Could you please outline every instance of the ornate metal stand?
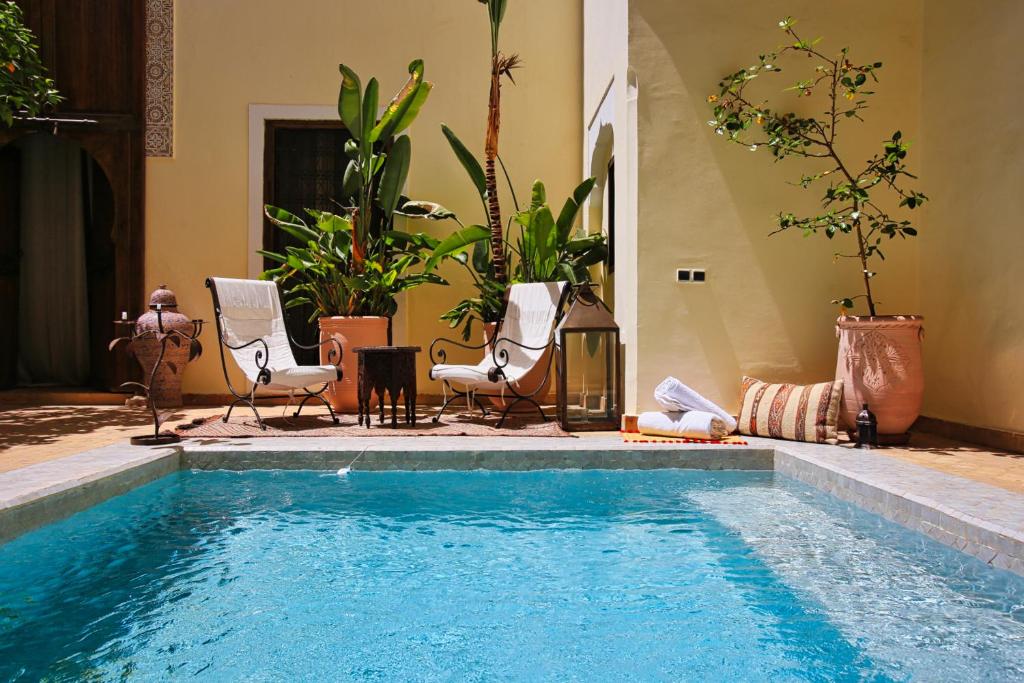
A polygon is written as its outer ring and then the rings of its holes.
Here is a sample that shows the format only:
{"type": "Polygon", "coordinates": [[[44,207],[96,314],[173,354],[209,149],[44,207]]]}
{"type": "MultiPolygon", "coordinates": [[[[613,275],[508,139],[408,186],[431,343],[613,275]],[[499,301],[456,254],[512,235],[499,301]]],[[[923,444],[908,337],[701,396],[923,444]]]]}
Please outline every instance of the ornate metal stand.
{"type": "MultiPolygon", "coordinates": [[[[198,340],[204,320],[191,320],[192,330],[189,335],[176,330],[165,330],[162,318],[162,310],[156,309],[158,329],[139,332],[137,328],[138,320],[116,320],[115,324],[127,326],[128,330],[127,336],[115,338],[110,344],[109,348],[112,352],[119,344],[125,343],[127,352],[134,355],[133,346],[142,339],[155,338],[160,342],[160,351],[151,371],[147,383],[129,382],[121,384],[122,388],[133,387],[141,391],[146,398],[148,407],[152,415],[154,425],[153,434],[131,437],[130,442],[134,445],[164,445],[180,441],[180,437],[172,432],[160,432],[160,427],[173,412],[159,413],[151,391],[156,374],[164,359],[168,342],[179,346],[183,343],[189,343],[189,361],[198,357],[203,350],[198,340]]],[[[176,373],[179,369],[170,363],[169,368],[176,373]]]]}

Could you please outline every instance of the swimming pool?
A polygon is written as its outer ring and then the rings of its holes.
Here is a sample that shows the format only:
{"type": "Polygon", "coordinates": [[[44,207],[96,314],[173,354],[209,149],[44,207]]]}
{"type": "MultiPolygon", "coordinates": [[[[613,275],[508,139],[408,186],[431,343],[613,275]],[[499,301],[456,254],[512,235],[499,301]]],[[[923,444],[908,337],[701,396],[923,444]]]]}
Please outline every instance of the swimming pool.
{"type": "Polygon", "coordinates": [[[329,474],[305,471],[179,472],[0,546],[0,679],[279,680],[1005,680],[1024,676],[1024,581],[771,472],[650,471],[412,472],[329,474]]]}

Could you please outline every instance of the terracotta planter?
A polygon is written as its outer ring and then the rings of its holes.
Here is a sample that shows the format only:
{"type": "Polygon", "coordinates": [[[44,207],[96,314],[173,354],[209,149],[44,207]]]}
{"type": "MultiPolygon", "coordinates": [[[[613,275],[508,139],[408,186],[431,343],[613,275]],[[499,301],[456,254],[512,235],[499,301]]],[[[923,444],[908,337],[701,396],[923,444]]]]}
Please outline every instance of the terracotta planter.
{"type": "Polygon", "coordinates": [[[846,316],[838,318],[836,328],[839,343],[836,378],[844,381],[841,417],[847,428],[854,429],[857,414],[866,402],[878,418],[878,434],[893,437],[905,435],[920,413],[924,384],[921,350],[921,342],[923,335],[923,316],[846,316]]]}
{"type": "MultiPolygon", "coordinates": [[[[328,391],[329,399],[334,410],[341,412],[356,412],[358,407],[357,401],[358,357],[351,349],[363,346],[381,346],[387,344],[388,319],[384,317],[370,316],[337,316],[333,317],[321,317],[319,321],[321,341],[333,336],[341,343],[343,351],[342,362],[343,379],[338,382],[332,382],[328,391]]],[[[329,363],[327,356],[332,345],[325,345],[320,348],[321,363],[329,363]]]]}
{"type": "MultiPolygon", "coordinates": [[[[521,395],[530,396],[539,387],[538,393],[531,398],[542,404],[550,402],[551,367],[550,358],[553,350],[549,348],[544,353],[536,365],[522,378],[517,386],[517,390],[521,395]]],[[[491,339],[495,336],[496,323],[485,323],[483,332],[488,356],[492,353],[491,339]]],[[[489,399],[492,405],[503,409],[515,399],[511,394],[509,399],[505,400],[499,397],[489,399]]],[[[514,407],[512,412],[533,412],[537,409],[528,402],[520,402],[514,407]]]]}

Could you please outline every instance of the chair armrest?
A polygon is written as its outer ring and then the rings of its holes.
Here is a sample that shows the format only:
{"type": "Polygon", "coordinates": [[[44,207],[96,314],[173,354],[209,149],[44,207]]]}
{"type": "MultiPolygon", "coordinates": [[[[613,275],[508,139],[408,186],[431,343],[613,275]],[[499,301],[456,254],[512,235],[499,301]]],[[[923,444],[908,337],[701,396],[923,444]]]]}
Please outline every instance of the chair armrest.
{"type": "Polygon", "coordinates": [[[298,342],[289,336],[291,343],[298,348],[308,350],[318,349],[325,344],[332,343],[335,347],[328,351],[328,364],[334,365],[340,367],[343,354],[343,349],[341,344],[335,337],[330,337],[315,344],[305,345],[298,342]],[[336,360],[331,360],[336,357],[336,360]]]}
{"type": "Polygon", "coordinates": [[[263,345],[261,351],[258,347],[255,352],[255,362],[259,370],[257,377],[257,381],[265,385],[269,384],[271,380],[270,372],[266,369],[269,361],[269,348],[266,341],[262,338],[258,338],[244,344],[238,345],[231,345],[222,335],[220,339],[221,344],[232,350],[240,350],[254,345],[258,343],[263,345]]]}
{"type": "Polygon", "coordinates": [[[530,346],[506,337],[500,337],[494,341],[491,356],[496,368],[502,369],[508,365],[509,361],[507,349],[501,347],[505,345],[509,345],[528,350],[534,350],[541,351],[550,348],[555,342],[555,337],[553,333],[548,342],[541,346],[530,346]]]}
{"type": "Polygon", "coordinates": [[[433,341],[429,350],[429,356],[433,365],[442,364],[446,361],[447,353],[444,348],[437,348],[441,345],[449,344],[459,348],[471,350],[480,350],[486,348],[487,342],[479,345],[471,345],[444,338],[438,338],[433,341]]]}

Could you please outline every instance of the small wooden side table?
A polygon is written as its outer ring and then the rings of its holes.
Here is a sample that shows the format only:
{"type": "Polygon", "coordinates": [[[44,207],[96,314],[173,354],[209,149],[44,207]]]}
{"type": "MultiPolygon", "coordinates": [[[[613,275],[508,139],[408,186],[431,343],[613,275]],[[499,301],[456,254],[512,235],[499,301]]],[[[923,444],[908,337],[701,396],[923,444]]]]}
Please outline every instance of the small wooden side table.
{"type": "Polygon", "coordinates": [[[422,350],[420,346],[373,346],[353,348],[358,357],[358,371],[357,392],[359,423],[369,428],[371,420],[370,406],[371,392],[376,392],[379,400],[379,420],[382,424],[385,418],[384,401],[384,391],[390,395],[391,411],[391,428],[397,428],[397,406],[399,394],[404,396],[405,424],[416,425],[416,354],[422,350]]]}

